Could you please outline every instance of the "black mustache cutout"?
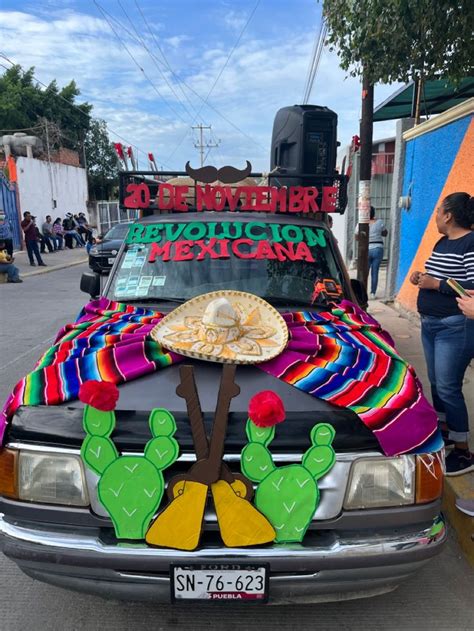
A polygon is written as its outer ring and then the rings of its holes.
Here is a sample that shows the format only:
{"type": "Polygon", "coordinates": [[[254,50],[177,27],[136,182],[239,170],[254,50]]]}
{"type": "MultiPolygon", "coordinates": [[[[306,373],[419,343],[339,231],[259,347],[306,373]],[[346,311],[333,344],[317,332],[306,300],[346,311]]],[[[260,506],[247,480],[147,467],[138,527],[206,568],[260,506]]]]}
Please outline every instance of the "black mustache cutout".
{"type": "Polygon", "coordinates": [[[247,159],[246,163],[247,167],[243,170],[239,170],[231,166],[225,166],[219,169],[213,166],[205,166],[198,169],[193,169],[188,161],[185,166],[186,173],[194,180],[204,183],[210,183],[218,180],[223,183],[228,184],[239,182],[251,174],[252,167],[251,163],[247,159]]]}

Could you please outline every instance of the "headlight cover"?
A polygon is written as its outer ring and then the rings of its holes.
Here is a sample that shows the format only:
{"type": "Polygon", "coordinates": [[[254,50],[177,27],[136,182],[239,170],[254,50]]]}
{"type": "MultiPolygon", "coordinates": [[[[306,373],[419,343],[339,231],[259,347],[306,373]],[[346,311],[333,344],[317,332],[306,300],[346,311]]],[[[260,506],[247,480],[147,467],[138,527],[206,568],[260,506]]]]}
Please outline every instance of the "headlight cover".
{"type": "Polygon", "coordinates": [[[18,467],[18,493],[19,499],[27,501],[52,504],[59,504],[73,506],[88,506],[89,502],[81,459],[77,456],[42,452],[25,451],[21,450],[19,454],[18,467]]]}
{"type": "Polygon", "coordinates": [[[90,250],[89,254],[93,256],[98,256],[99,254],[99,249],[97,247],[93,246],[90,250]]]}
{"type": "Polygon", "coordinates": [[[415,503],[415,462],[413,456],[406,455],[393,458],[382,457],[378,458],[362,458],[355,461],[352,465],[343,508],[349,510],[399,506],[415,503]]]}

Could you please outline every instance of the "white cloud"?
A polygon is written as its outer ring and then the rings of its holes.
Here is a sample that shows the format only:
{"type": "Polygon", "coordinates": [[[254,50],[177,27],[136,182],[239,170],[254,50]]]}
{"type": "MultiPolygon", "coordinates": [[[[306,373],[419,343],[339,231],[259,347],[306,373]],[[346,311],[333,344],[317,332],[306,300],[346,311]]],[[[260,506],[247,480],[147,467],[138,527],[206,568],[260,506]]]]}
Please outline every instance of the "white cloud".
{"type": "Polygon", "coordinates": [[[227,27],[238,32],[240,32],[245,24],[248,18],[247,16],[234,10],[229,10],[224,16],[224,22],[227,27]]]}
{"type": "Polygon", "coordinates": [[[179,48],[180,45],[190,40],[189,36],[185,35],[176,35],[178,36],[174,36],[167,38],[164,39],[164,42],[173,48],[179,48]]]}
{"type": "MultiPolygon", "coordinates": [[[[94,114],[106,119],[110,127],[145,151],[153,151],[159,160],[164,160],[171,155],[191,124],[190,117],[175,96],[183,97],[172,74],[159,62],[153,61],[137,40],[120,31],[127,48],[169,104],[163,102],[116,38],[105,20],[69,9],[36,15],[18,11],[0,11],[3,34],[3,48],[7,56],[24,67],[35,66],[37,77],[46,83],[56,78],[60,86],[74,78],[82,91],[83,97],[94,104],[94,114]],[[157,68],[157,62],[174,88],[175,94],[163,79],[157,68]]],[[[280,107],[301,102],[313,40],[305,31],[297,36],[287,36],[282,27],[281,36],[273,40],[244,37],[235,51],[210,98],[210,103],[257,142],[252,142],[206,106],[196,121],[213,124],[214,137],[223,139],[220,148],[211,152],[211,160],[240,164],[248,157],[256,169],[268,169],[273,116],[280,107]]],[[[206,96],[225,62],[233,44],[232,37],[224,43],[219,43],[219,34],[210,44],[198,34],[194,41],[185,33],[177,33],[161,41],[175,71],[202,97],[206,96]]],[[[339,140],[345,145],[358,130],[361,92],[359,79],[349,78],[339,69],[337,56],[325,49],[313,89],[311,103],[326,105],[337,112],[339,117],[339,140]]],[[[173,156],[171,166],[181,169],[187,159],[197,156],[190,132],[173,156]]],[[[375,136],[390,136],[394,123],[379,123],[375,136]]],[[[376,89],[376,103],[395,91],[395,87],[383,86],[376,89]]],[[[240,14],[228,9],[223,22],[228,26],[237,23],[240,14]]],[[[202,107],[202,101],[184,87],[195,111],[202,107]]],[[[156,51],[156,45],[146,32],[141,33],[150,50],[156,51]]]]}

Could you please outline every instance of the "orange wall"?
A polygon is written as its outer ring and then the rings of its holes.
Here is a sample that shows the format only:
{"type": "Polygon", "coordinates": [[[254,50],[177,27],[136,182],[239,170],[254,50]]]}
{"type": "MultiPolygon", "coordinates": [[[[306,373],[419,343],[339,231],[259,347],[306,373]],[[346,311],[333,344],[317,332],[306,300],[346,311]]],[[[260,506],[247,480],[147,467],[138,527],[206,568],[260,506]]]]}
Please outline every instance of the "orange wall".
{"type": "Polygon", "coordinates": [[[420,244],[418,250],[397,296],[397,301],[405,308],[411,311],[416,311],[418,288],[409,282],[409,277],[413,271],[425,271],[425,262],[431,253],[434,246],[441,236],[438,232],[435,221],[435,212],[437,207],[446,196],[454,192],[464,191],[474,195],[474,118],[470,123],[437,203],[435,207],[420,244]]]}

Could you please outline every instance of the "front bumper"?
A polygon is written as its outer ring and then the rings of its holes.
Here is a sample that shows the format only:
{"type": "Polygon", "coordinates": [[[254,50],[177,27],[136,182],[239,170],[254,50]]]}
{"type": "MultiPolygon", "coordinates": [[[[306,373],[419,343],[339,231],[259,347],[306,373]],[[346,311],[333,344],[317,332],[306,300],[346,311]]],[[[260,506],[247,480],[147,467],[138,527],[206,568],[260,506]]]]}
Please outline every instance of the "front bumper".
{"type": "Polygon", "coordinates": [[[100,529],[92,529],[76,534],[68,530],[33,527],[8,520],[0,512],[0,546],[5,555],[14,561],[29,576],[55,585],[105,597],[132,600],[170,601],[169,567],[171,563],[268,563],[270,567],[270,603],[313,602],[357,598],[380,594],[394,589],[439,552],[448,537],[442,516],[435,530],[431,524],[378,531],[314,531],[307,534],[304,544],[276,545],[263,548],[233,549],[218,547],[205,547],[193,552],[149,548],[145,544],[109,543],[101,537],[100,529]]]}
{"type": "Polygon", "coordinates": [[[92,271],[99,273],[108,273],[112,269],[113,263],[109,263],[108,258],[116,258],[111,255],[109,256],[93,256],[89,255],[89,266],[92,271]]]}

